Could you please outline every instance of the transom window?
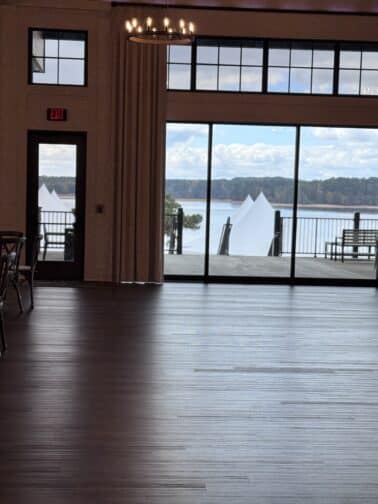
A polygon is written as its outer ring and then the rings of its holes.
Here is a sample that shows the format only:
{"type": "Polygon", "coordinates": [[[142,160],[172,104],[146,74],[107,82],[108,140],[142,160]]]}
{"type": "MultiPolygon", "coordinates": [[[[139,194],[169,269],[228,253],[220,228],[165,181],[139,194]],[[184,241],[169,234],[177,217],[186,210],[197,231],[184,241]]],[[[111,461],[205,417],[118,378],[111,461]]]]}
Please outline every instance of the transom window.
{"type": "Polygon", "coordinates": [[[168,71],[167,88],[171,90],[237,92],[305,94],[328,95],[345,95],[378,96],[378,43],[347,43],[315,41],[248,39],[220,39],[203,37],[197,39],[192,46],[173,46],[168,49],[168,71]]]}
{"type": "Polygon", "coordinates": [[[331,46],[307,43],[284,43],[271,42],[269,45],[268,68],[268,92],[296,93],[315,94],[333,94],[334,67],[334,48],[331,46]]]}
{"type": "Polygon", "coordinates": [[[362,47],[359,49],[352,45],[342,44],[340,51],[340,59],[339,86],[338,90],[339,94],[362,95],[378,95],[378,46],[374,46],[362,47]]]}
{"type": "Polygon", "coordinates": [[[41,30],[31,29],[30,60],[30,71],[29,80],[31,84],[69,85],[78,86],[86,86],[86,73],[87,33],[82,31],[52,30],[41,30]]]}
{"type": "Polygon", "coordinates": [[[196,89],[201,90],[234,91],[232,92],[262,92],[263,61],[263,47],[261,42],[252,42],[229,41],[225,44],[211,43],[210,41],[201,43],[197,47],[196,89]]]}
{"type": "Polygon", "coordinates": [[[176,45],[169,45],[167,51],[167,59],[168,63],[167,72],[167,77],[168,89],[190,89],[191,85],[192,52],[192,46],[176,45]]]}

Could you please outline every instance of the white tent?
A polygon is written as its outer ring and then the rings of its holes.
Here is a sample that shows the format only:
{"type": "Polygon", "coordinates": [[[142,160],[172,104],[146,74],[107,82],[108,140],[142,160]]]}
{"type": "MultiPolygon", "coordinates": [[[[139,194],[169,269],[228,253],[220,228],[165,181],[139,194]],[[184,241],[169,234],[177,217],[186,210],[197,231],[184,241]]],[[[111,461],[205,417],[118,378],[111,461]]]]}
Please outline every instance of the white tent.
{"type": "Polygon", "coordinates": [[[234,213],[231,217],[231,223],[234,225],[242,219],[250,210],[254,203],[253,198],[249,195],[248,195],[240,206],[234,213]]]}
{"type": "Polygon", "coordinates": [[[271,246],[274,235],[274,217],[275,213],[273,208],[262,192],[256,200],[249,208],[235,219],[232,229],[231,228],[229,253],[230,255],[251,256],[267,256],[271,246]]]}
{"type": "Polygon", "coordinates": [[[38,206],[42,208],[43,211],[53,211],[60,210],[59,205],[56,200],[51,193],[50,193],[45,184],[43,184],[40,188],[38,194],[38,206]]]}

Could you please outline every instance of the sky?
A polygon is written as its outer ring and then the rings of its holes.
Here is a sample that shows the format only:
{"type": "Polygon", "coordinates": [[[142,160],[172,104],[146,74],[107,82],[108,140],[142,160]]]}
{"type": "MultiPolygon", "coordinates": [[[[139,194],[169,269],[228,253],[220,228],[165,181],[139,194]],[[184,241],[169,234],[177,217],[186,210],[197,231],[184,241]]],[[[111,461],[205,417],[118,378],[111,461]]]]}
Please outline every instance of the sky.
{"type": "Polygon", "coordinates": [[[76,145],[50,144],[39,144],[39,176],[63,176],[72,177],[76,176],[76,145]]]}
{"type": "MultiPolygon", "coordinates": [[[[282,126],[218,125],[214,125],[213,150],[213,178],[255,177],[272,176],[293,177],[295,149],[295,128],[282,126]]],[[[378,130],[357,128],[301,127],[300,178],[304,180],[326,179],[333,177],[378,177],[378,130]]],[[[193,178],[205,179],[207,171],[208,126],[203,124],[186,124],[168,123],[167,128],[167,178],[193,178]]]]}

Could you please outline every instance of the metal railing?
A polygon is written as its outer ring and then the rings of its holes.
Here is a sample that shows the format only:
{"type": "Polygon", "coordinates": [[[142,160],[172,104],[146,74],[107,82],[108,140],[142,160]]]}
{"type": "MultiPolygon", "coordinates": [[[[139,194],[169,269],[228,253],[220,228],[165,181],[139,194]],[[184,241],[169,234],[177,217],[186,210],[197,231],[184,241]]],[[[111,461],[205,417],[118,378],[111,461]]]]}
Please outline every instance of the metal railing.
{"type": "Polygon", "coordinates": [[[184,213],[182,208],[178,208],[177,212],[173,213],[165,214],[164,227],[165,242],[166,244],[165,251],[169,254],[174,254],[181,255],[183,247],[183,235],[184,213]]]}
{"type": "MultiPolygon", "coordinates": [[[[42,241],[44,244],[44,237],[46,233],[58,233],[64,236],[67,229],[73,229],[75,222],[75,214],[71,211],[51,211],[39,210],[39,232],[43,237],[42,241]]],[[[61,243],[49,244],[49,248],[64,248],[64,241],[61,243]]]]}
{"type": "MultiPolygon", "coordinates": [[[[315,258],[320,256],[324,258],[325,252],[325,242],[334,242],[337,237],[341,237],[344,229],[361,229],[378,230],[378,219],[361,219],[359,212],[356,212],[353,218],[312,217],[297,217],[297,224],[296,255],[311,256],[315,258]]],[[[282,244],[281,255],[291,255],[293,219],[292,217],[282,217],[282,244]]]]}

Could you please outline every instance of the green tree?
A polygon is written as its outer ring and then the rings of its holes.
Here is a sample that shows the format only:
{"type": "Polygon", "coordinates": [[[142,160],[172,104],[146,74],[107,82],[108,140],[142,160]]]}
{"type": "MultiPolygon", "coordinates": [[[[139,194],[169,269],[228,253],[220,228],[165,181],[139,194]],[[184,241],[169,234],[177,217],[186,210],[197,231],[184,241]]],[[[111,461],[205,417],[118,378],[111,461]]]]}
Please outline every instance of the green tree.
{"type": "MultiPolygon", "coordinates": [[[[176,215],[178,210],[181,206],[174,198],[173,196],[167,193],[165,197],[165,234],[169,236],[173,232],[174,220],[171,215],[176,215]]],[[[203,219],[200,214],[196,214],[186,215],[184,213],[184,218],[183,225],[185,228],[192,229],[196,230],[200,228],[200,225],[203,219]]]]}

